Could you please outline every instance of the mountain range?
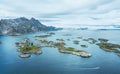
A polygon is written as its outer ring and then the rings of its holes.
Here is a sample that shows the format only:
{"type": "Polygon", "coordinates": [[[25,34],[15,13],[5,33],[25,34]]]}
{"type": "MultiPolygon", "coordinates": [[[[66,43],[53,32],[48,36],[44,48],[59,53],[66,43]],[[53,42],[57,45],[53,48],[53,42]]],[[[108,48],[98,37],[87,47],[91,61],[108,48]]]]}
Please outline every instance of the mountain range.
{"type": "Polygon", "coordinates": [[[37,32],[42,31],[47,31],[56,30],[58,29],[52,26],[48,26],[44,25],[34,18],[28,19],[24,17],[19,17],[21,18],[11,19],[1,19],[0,22],[0,35],[19,35],[29,33],[37,32]]]}

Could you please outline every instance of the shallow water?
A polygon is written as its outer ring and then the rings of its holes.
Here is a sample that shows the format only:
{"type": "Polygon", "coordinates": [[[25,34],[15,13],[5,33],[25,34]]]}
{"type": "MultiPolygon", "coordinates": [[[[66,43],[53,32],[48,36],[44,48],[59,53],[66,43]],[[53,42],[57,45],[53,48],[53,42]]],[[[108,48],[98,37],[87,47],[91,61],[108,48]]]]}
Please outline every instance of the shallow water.
{"type": "Polygon", "coordinates": [[[93,44],[90,44],[77,38],[78,36],[85,38],[91,38],[91,37],[95,39],[101,38],[105,38],[111,40],[108,42],[116,43],[120,44],[120,39],[119,41],[120,35],[120,30],[109,30],[105,31],[101,30],[62,30],[58,31],[54,31],[55,35],[54,35],[45,39],[49,40],[56,41],[57,38],[61,39],[62,38],[64,39],[66,43],[66,47],[73,47],[77,49],[84,50],[90,52],[93,56],[89,58],[82,58],[78,56],[74,55],[68,54],[59,53],[57,49],[58,48],[50,48],[48,47],[42,48],[43,54],[39,55],[33,55],[29,58],[24,58],[26,59],[20,58],[18,56],[19,52],[16,51],[17,48],[14,43],[22,40],[23,38],[28,37],[33,41],[35,40],[35,38],[34,36],[38,35],[47,34],[45,33],[41,32],[33,34],[28,34],[20,36],[14,36],[16,37],[10,36],[0,36],[0,41],[2,41],[2,43],[0,46],[0,74],[120,74],[120,57],[116,55],[117,54],[111,52],[107,52],[101,49],[97,46],[93,44]],[[80,42],[80,44],[78,45],[73,44],[72,40],[79,40],[80,42]],[[88,48],[83,48],[79,46],[82,44],[84,44],[88,45],[88,48]],[[70,34],[73,36],[62,36],[66,34],[70,34]],[[67,41],[67,39],[70,39],[70,41],[67,41]]]}

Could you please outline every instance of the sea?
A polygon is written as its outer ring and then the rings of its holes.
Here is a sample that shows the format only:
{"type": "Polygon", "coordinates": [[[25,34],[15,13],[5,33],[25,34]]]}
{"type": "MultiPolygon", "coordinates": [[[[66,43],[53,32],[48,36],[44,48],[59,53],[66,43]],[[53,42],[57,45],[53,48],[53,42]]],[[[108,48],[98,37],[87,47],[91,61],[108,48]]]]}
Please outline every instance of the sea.
{"type": "Polygon", "coordinates": [[[1,40],[2,44],[0,44],[0,74],[120,74],[120,56],[112,52],[109,52],[105,51],[95,44],[91,44],[87,42],[82,40],[82,39],[92,38],[98,40],[98,38],[103,38],[108,39],[110,43],[120,44],[120,30],[87,30],[69,29],[62,29],[64,30],[52,31],[52,32],[56,34],[46,38],[37,38],[34,36],[45,35],[49,32],[41,32],[26,34],[18,36],[13,36],[1,35],[0,38],[0,42],[1,40]],[[66,45],[66,47],[72,47],[79,50],[84,50],[92,54],[92,57],[88,58],[82,58],[82,57],[70,54],[68,54],[60,53],[57,48],[50,47],[46,47],[42,48],[41,49],[43,53],[39,55],[36,55],[32,54],[30,58],[20,58],[18,55],[21,53],[17,51],[18,47],[16,47],[15,42],[18,42],[25,38],[28,37],[30,40],[34,42],[36,38],[37,39],[44,39],[57,42],[56,39],[62,39],[65,41],[66,45]],[[73,41],[76,40],[80,41],[80,43],[78,44],[74,44],[73,41]],[[88,48],[84,48],[79,45],[83,45],[83,44],[88,46],[88,48]],[[78,37],[82,37],[83,38],[81,39],[78,39],[78,37]],[[66,34],[69,34],[67,37],[66,34]]]}

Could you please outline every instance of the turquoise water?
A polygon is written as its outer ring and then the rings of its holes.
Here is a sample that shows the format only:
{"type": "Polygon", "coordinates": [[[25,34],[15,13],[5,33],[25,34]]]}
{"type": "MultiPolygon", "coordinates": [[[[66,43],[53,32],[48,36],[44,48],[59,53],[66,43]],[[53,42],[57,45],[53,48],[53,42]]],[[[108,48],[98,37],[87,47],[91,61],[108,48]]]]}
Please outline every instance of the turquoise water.
{"type": "Polygon", "coordinates": [[[100,30],[62,30],[58,31],[54,31],[55,35],[54,35],[45,39],[50,40],[56,41],[57,38],[62,38],[64,39],[66,43],[66,47],[70,47],[69,46],[73,47],[77,49],[81,49],[90,52],[93,56],[90,58],[82,58],[78,56],[74,55],[68,54],[59,53],[57,49],[58,48],[50,48],[48,47],[42,48],[43,54],[39,55],[33,55],[29,58],[24,58],[26,59],[20,58],[18,56],[19,52],[16,51],[17,48],[14,43],[22,40],[23,38],[28,37],[33,41],[35,40],[35,35],[40,35],[45,33],[42,32],[33,34],[29,34],[20,36],[14,36],[16,37],[10,36],[0,36],[0,41],[2,41],[2,43],[0,46],[0,74],[120,74],[120,57],[116,55],[117,54],[111,52],[107,52],[101,49],[97,46],[93,44],[90,44],[81,40],[82,39],[77,39],[77,37],[89,38],[91,37],[96,39],[101,38],[105,38],[111,40],[108,42],[116,43],[120,44],[120,39],[119,41],[120,35],[120,31],[118,30],[110,30],[106,31],[100,30]],[[77,45],[73,44],[72,40],[77,40],[81,41],[79,45],[77,45]],[[81,44],[85,44],[88,45],[88,48],[84,48],[80,47],[80,45],[81,44]],[[70,34],[73,36],[62,36],[65,34],[70,34]],[[67,41],[67,39],[70,39],[70,41],[67,41]]]}

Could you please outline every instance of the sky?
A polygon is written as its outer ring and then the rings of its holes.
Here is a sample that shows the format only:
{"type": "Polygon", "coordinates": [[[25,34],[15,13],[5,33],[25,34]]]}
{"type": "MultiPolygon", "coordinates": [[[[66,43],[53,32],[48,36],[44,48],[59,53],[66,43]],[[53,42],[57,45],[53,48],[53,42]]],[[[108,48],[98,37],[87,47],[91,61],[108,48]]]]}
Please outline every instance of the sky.
{"type": "Polygon", "coordinates": [[[120,25],[120,0],[0,0],[0,19],[7,18],[12,18],[25,17],[29,18],[34,17],[42,22],[43,24],[50,25],[58,27],[78,27],[82,25],[120,25]]]}

